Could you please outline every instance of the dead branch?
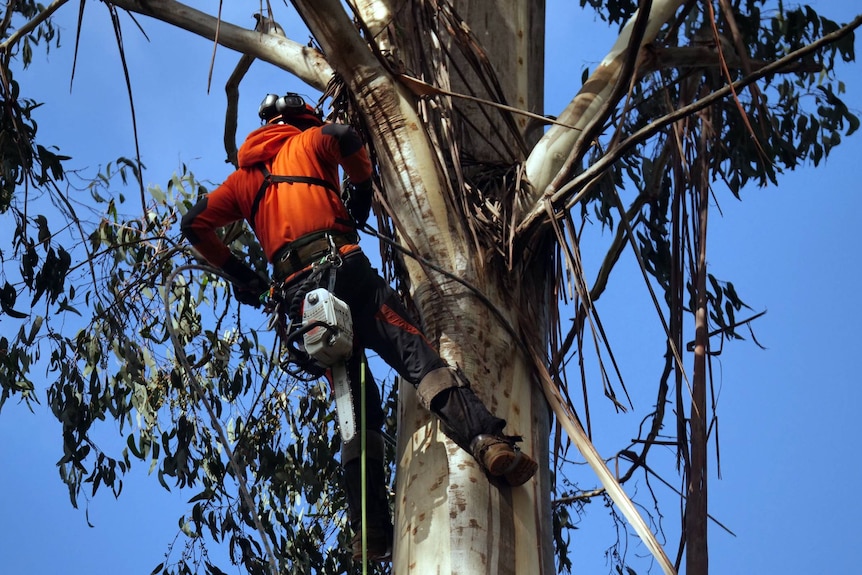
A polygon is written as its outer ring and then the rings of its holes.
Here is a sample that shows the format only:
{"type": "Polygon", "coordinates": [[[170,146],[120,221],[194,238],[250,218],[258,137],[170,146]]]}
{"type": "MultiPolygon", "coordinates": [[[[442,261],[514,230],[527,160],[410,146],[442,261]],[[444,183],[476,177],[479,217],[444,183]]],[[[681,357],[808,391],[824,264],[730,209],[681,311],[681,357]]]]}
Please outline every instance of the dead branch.
{"type": "Polygon", "coordinates": [[[219,23],[217,18],[173,0],[110,0],[109,3],[123,9],[157,19],[213,41],[217,38],[219,44],[233,50],[267,62],[290,73],[319,91],[324,91],[333,73],[326,59],[319,51],[281,36],[258,32],[224,22],[219,23]]]}

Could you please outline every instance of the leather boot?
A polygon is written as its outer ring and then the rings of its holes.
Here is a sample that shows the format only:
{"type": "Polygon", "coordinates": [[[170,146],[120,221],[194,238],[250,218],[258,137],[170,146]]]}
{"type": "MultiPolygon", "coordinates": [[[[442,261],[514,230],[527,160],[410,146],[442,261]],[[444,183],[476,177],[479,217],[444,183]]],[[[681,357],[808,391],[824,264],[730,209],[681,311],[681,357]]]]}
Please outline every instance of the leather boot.
{"type": "Polygon", "coordinates": [[[521,441],[520,437],[497,435],[486,435],[482,434],[475,437],[471,443],[471,452],[489,476],[501,479],[511,486],[518,486],[528,481],[537,471],[538,465],[530,456],[520,451],[514,442],[521,441]]]}
{"type": "Polygon", "coordinates": [[[469,387],[449,387],[436,394],[430,401],[429,409],[440,421],[443,432],[458,445],[469,453],[471,442],[475,436],[482,434],[500,434],[505,426],[506,421],[491,414],[484,404],[469,387]]]}
{"type": "Polygon", "coordinates": [[[516,444],[522,438],[515,436],[509,436],[502,434],[507,421],[493,416],[469,387],[450,387],[439,392],[430,400],[430,411],[436,415],[445,434],[463,449],[472,454],[487,475],[500,480],[511,486],[519,486],[529,480],[536,472],[538,465],[530,456],[520,451],[516,444]]]}

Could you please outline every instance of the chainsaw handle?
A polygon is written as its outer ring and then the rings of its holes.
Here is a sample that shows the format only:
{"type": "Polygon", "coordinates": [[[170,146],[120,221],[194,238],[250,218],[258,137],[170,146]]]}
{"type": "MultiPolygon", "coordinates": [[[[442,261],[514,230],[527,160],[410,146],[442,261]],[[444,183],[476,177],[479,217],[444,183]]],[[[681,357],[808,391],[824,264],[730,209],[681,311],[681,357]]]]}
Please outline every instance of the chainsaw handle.
{"type": "Polygon", "coordinates": [[[322,321],[316,320],[291,332],[288,336],[286,342],[290,352],[297,354],[300,357],[307,357],[307,353],[298,347],[298,340],[313,329],[320,327],[327,331],[327,335],[332,335],[338,333],[338,328],[330,325],[322,321]]]}

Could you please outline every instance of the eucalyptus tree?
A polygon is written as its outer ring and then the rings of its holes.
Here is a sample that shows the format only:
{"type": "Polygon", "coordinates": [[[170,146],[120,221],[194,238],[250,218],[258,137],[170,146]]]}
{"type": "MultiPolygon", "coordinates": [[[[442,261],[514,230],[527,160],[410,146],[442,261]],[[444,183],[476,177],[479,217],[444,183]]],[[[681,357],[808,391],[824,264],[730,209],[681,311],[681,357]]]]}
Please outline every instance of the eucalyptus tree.
{"type": "MultiPolygon", "coordinates": [[[[388,270],[446,360],[462,369],[480,395],[542,462],[537,479],[515,490],[491,484],[468,456],[445,439],[407,385],[389,395],[393,413],[396,532],[393,572],[552,573],[570,569],[568,506],[592,496],[614,503],[666,574],[680,570],[684,553],[688,573],[707,573],[707,432],[715,414],[709,402],[709,355],[718,340],[741,339],[743,302],[730,282],[719,280],[706,266],[710,196],[776,183],[781,171],[818,162],[860,123],[841,99],[841,81],[834,76],[835,59],[854,60],[853,34],[862,17],[842,27],[811,9],[758,0],[580,1],[618,31],[618,40],[563,110],[544,110],[544,90],[562,70],[544,68],[546,3],[533,1],[485,2],[430,0],[293,0],[312,42],[288,38],[277,22],[290,14],[286,6],[262,6],[255,27],[221,20],[217,5],[198,10],[171,0],[104,1],[118,24],[127,12],[142,29],[153,17],[243,54],[227,93],[233,97],[252,58],[276,66],[320,92],[335,118],[352,123],[365,135],[377,168],[375,207],[388,270]],[[601,387],[610,402],[628,409],[622,380],[595,307],[618,260],[627,249],[636,255],[666,341],[665,369],[652,377],[656,403],[645,413],[637,441],[609,455],[628,467],[613,475],[589,439],[589,399],[572,400],[573,389],[601,387]],[[648,473],[680,486],[682,544],[666,553],[621,486],[648,473]],[[571,442],[589,463],[600,487],[589,493],[568,492],[560,457],[571,442]],[[595,223],[614,231],[603,262],[591,284],[581,263],[582,231],[595,223]],[[648,456],[669,428],[678,464],[659,469],[648,456]],[[561,318],[568,305],[575,313],[570,325],[561,318]],[[581,369],[565,369],[574,355],[581,369]]],[[[38,104],[25,98],[12,73],[31,59],[34,45],[56,42],[51,14],[66,2],[49,5],[9,2],[3,23],[2,210],[15,221],[14,258],[4,258],[3,312],[21,326],[15,338],[3,337],[2,398],[38,396],[30,369],[46,353],[55,380],[45,395],[63,428],[61,471],[74,503],[82,489],[106,485],[118,494],[134,459],[150,462],[160,481],[198,490],[183,526],[190,544],[153,572],[222,572],[206,552],[206,540],[226,543],[232,560],[251,572],[345,572],[342,495],[334,481],[338,439],[322,386],[298,380],[279,363],[280,344],[236,306],[219,275],[198,265],[177,240],[176,220],[205,188],[189,171],[175,176],[167,189],[143,187],[140,161],[121,157],[90,182],[86,218],[64,189],[64,156],[36,141],[38,104]],[[103,419],[116,419],[126,447],[119,455],[100,448],[92,430],[103,419]],[[58,209],[52,220],[28,210],[32,189],[45,190],[58,209]],[[138,182],[139,202],[115,191],[127,178],[138,182]],[[62,316],[81,315],[81,329],[65,334],[62,316]],[[21,296],[29,297],[31,311],[22,313],[21,296]]],[[[262,268],[266,264],[247,230],[229,230],[224,241],[262,268]]],[[[235,153],[236,103],[231,98],[225,125],[226,154],[235,153]]],[[[616,569],[632,569],[620,555],[616,569]]]]}

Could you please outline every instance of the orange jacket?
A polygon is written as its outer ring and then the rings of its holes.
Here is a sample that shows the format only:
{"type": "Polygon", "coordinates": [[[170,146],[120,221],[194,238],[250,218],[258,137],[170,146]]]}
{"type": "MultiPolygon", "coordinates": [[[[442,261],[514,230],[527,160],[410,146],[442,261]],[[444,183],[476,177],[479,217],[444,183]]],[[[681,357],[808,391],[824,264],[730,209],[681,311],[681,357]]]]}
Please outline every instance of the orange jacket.
{"type": "Polygon", "coordinates": [[[338,166],[342,166],[351,181],[358,184],[371,178],[371,163],[359,137],[350,127],[339,124],[327,124],[302,131],[288,123],[262,126],[250,134],[238,151],[239,169],[234,172],[219,186],[202,199],[182,219],[181,232],[210,264],[221,267],[228,259],[231,252],[219,239],[214,230],[240,219],[249,220],[256,197],[264,181],[260,165],[264,165],[273,176],[295,176],[325,180],[334,190],[318,184],[300,183],[282,183],[270,185],[260,201],[253,221],[249,221],[269,261],[281,247],[310,233],[327,230],[342,232],[352,231],[350,216],[336,191],[339,187],[338,166]]]}

